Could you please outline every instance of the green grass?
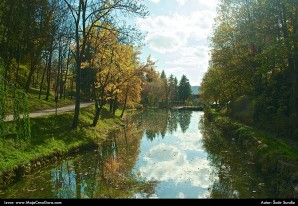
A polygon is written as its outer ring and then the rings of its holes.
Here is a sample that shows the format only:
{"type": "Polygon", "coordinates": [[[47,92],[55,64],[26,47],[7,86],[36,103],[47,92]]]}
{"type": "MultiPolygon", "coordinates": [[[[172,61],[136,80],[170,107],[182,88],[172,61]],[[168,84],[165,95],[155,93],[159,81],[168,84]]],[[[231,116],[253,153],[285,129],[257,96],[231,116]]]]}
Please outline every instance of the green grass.
{"type": "Polygon", "coordinates": [[[275,137],[271,134],[265,134],[265,133],[261,131],[255,130],[255,132],[254,133],[257,138],[267,145],[268,145],[268,152],[272,153],[271,154],[271,155],[275,155],[280,157],[283,158],[287,158],[297,163],[298,163],[298,146],[297,148],[296,144],[292,144],[286,140],[279,139],[275,137]]]}
{"type": "MultiPolygon", "coordinates": [[[[48,100],[45,100],[45,95],[46,91],[42,91],[42,94],[40,100],[39,97],[39,91],[40,90],[31,88],[28,93],[28,97],[29,111],[31,112],[35,111],[48,109],[56,107],[55,98],[53,93],[50,93],[49,98],[48,100]]],[[[68,96],[67,98],[58,99],[57,106],[60,107],[62,106],[74,104],[75,100],[74,98],[72,99],[71,100],[68,96]]],[[[12,99],[9,98],[8,101],[8,110],[11,115],[12,112],[12,99]]]]}
{"type": "Polygon", "coordinates": [[[251,126],[248,126],[230,118],[225,116],[220,115],[213,110],[212,113],[213,118],[217,121],[221,122],[220,124],[228,126],[224,129],[229,130],[237,130],[237,134],[242,136],[247,135],[244,137],[255,137],[255,138],[268,146],[265,150],[262,151],[271,157],[275,159],[279,159],[288,160],[298,163],[298,151],[297,142],[294,142],[289,140],[285,138],[283,139],[277,138],[274,134],[267,131],[260,130],[251,126]]]}
{"type": "MultiPolygon", "coordinates": [[[[29,110],[32,111],[42,110],[51,108],[55,108],[56,105],[55,100],[54,94],[51,93],[48,100],[45,100],[45,91],[42,92],[41,99],[39,99],[39,90],[35,89],[30,89],[30,90],[28,94],[29,106],[29,110]]],[[[57,106],[59,107],[67,105],[74,104],[75,99],[65,98],[66,99],[61,98],[63,99],[58,99],[57,106]]]]}
{"type": "Polygon", "coordinates": [[[21,164],[25,165],[30,163],[30,160],[36,159],[42,157],[48,156],[56,152],[67,152],[77,147],[94,143],[99,143],[106,138],[109,131],[116,129],[121,122],[120,118],[114,117],[106,117],[102,116],[96,127],[90,127],[94,113],[94,108],[91,106],[87,108],[81,109],[80,116],[80,122],[78,128],[74,130],[71,129],[71,125],[73,116],[73,113],[65,113],[58,115],[52,115],[40,118],[31,118],[31,126],[32,136],[31,140],[27,142],[15,141],[13,135],[5,140],[1,139],[0,142],[0,174],[6,171],[12,170],[21,164]]]}

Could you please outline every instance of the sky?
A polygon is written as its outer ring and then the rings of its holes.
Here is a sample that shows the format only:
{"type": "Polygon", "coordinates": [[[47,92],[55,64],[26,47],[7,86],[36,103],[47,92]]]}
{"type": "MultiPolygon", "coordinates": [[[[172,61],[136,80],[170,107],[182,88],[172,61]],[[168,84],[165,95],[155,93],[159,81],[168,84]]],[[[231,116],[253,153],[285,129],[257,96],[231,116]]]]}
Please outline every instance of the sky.
{"type": "Polygon", "coordinates": [[[168,78],[171,73],[180,80],[182,75],[185,74],[192,86],[200,85],[202,79],[204,74],[208,69],[209,53],[209,42],[208,37],[211,37],[212,27],[216,13],[216,9],[218,0],[144,0],[144,4],[148,7],[150,14],[146,19],[137,19],[137,24],[141,31],[146,33],[145,44],[142,51],[142,60],[145,61],[148,56],[151,55],[152,60],[156,61],[157,71],[162,72],[160,71],[164,70],[168,78]]]}

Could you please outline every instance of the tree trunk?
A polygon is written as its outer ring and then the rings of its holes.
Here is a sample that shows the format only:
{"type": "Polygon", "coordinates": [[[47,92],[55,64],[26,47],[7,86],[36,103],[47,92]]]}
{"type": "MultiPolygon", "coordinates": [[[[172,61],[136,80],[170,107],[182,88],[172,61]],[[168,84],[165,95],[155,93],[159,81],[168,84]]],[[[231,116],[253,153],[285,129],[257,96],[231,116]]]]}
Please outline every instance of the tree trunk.
{"type": "Polygon", "coordinates": [[[48,100],[49,98],[50,93],[51,77],[51,72],[52,62],[53,46],[53,41],[52,43],[49,55],[47,70],[47,89],[46,96],[45,100],[48,100]]]}
{"type": "Polygon", "coordinates": [[[25,89],[26,92],[28,92],[30,87],[31,80],[34,73],[35,68],[33,67],[35,66],[31,65],[29,73],[26,84],[25,89]]]}
{"type": "Polygon", "coordinates": [[[72,127],[74,129],[77,127],[79,118],[80,106],[80,97],[81,99],[80,93],[80,89],[81,73],[80,62],[77,62],[80,64],[77,64],[76,73],[76,91],[75,108],[73,120],[72,127]]]}
{"type": "Polygon", "coordinates": [[[20,46],[18,46],[17,57],[17,65],[16,72],[15,81],[18,85],[19,72],[20,64],[20,46]]]}
{"type": "Polygon", "coordinates": [[[47,67],[48,61],[46,56],[46,64],[43,72],[41,81],[40,85],[39,96],[39,100],[41,98],[42,88],[44,82],[44,78],[47,70],[47,67]]]}
{"type": "Polygon", "coordinates": [[[62,60],[62,54],[61,43],[61,39],[60,37],[59,42],[58,61],[57,74],[56,78],[55,93],[55,101],[59,100],[58,99],[58,90],[61,82],[60,81],[60,74],[62,70],[62,62],[61,64],[62,60]]]}
{"type": "MultiPolygon", "coordinates": [[[[64,100],[65,98],[66,91],[65,93],[66,88],[66,84],[68,73],[69,68],[70,54],[71,50],[70,52],[70,47],[69,49],[67,59],[66,71],[64,80],[61,82],[61,87],[59,87],[63,89],[60,89],[60,100],[62,97],[62,93],[64,96],[64,100]]],[[[61,79],[62,81],[62,76],[61,79]]]]}
{"type": "Polygon", "coordinates": [[[86,44],[87,38],[85,31],[86,22],[85,19],[86,6],[83,1],[79,1],[78,11],[77,14],[77,18],[75,22],[76,28],[75,32],[76,48],[76,91],[75,108],[72,126],[73,129],[77,128],[79,119],[80,105],[80,101],[81,97],[80,93],[81,87],[81,64],[86,44]],[[82,23],[81,21],[82,27],[82,35],[83,41],[81,46],[80,42],[81,38],[79,34],[80,30],[80,23],[81,11],[82,13],[82,23]]]}
{"type": "Polygon", "coordinates": [[[122,118],[124,114],[124,112],[126,108],[127,101],[128,97],[128,93],[129,89],[127,89],[124,103],[121,115],[119,116],[122,118]]]}
{"type": "Polygon", "coordinates": [[[104,104],[102,103],[104,102],[101,102],[99,108],[96,109],[96,111],[93,121],[92,126],[96,127],[95,126],[97,125],[100,115],[101,112],[104,104]]]}
{"type": "Polygon", "coordinates": [[[114,99],[110,99],[109,104],[109,108],[111,115],[113,113],[113,109],[114,99]]]}
{"type": "Polygon", "coordinates": [[[118,99],[116,94],[114,101],[113,102],[113,107],[112,114],[115,115],[115,113],[118,108],[118,99]]]}
{"type": "Polygon", "coordinates": [[[70,83],[70,99],[74,98],[73,97],[73,78],[71,78],[70,83]]]}

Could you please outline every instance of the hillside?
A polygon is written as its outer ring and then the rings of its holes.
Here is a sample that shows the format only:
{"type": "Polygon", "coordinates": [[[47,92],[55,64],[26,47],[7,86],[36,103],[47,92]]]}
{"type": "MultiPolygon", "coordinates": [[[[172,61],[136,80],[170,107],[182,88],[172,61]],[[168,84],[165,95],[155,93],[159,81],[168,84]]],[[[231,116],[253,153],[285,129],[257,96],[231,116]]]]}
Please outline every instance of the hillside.
{"type": "Polygon", "coordinates": [[[200,86],[191,86],[192,94],[197,95],[199,92],[200,86]]]}

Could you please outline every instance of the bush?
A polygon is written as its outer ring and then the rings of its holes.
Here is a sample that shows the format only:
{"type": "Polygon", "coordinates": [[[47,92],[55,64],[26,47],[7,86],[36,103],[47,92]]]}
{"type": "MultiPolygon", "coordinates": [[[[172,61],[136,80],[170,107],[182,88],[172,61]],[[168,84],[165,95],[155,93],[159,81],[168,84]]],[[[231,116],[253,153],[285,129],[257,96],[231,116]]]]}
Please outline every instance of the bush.
{"type": "Polygon", "coordinates": [[[245,96],[240,96],[236,101],[232,102],[231,103],[230,108],[231,106],[230,114],[232,117],[246,124],[252,125],[253,123],[253,119],[255,104],[252,98],[245,96]]]}
{"type": "Polygon", "coordinates": [[[143,109],[143,105],[135,102],[129,102],[128,104],[127,102],[126,108],[129,109],[143,109]]]}

